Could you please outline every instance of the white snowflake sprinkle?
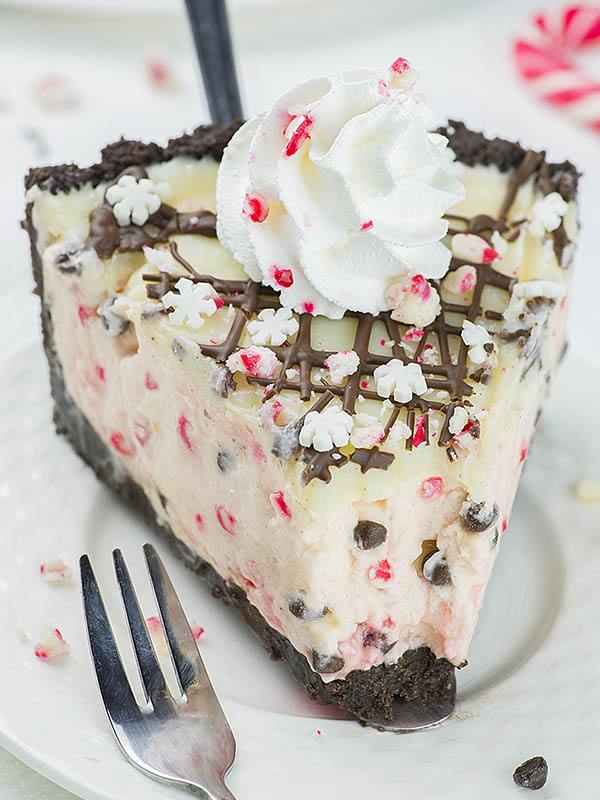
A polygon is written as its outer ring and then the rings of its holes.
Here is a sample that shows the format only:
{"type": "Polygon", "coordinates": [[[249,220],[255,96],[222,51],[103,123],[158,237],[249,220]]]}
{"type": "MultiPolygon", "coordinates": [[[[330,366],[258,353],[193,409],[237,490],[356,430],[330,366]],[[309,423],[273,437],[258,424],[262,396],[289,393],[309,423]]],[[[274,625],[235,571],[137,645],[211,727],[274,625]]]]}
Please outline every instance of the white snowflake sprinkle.
{"type": "Polygon", "coordinates": [[[257,318],[248,323],[247,328],[253,343],[260,346],[267,345],[280,346],[291,336],[297,333],[299,326],[298,322],[293,315],[291,309],[287,308],[280,308],[275,311],[274,309],[264,309],[259,313],[257,318]]]}
{"type": "Polygon", "coordinates": [[[424,394],[428,389],[420,364],[405,364],[398,359],[392,359],[387,363],[376,368],[374,372],[377,393],[380,397],[387,398],[393,395],[394,401],[402,403],[412,400],[413,394],[420,395],[424,394]]]}
{"type": "Polygon", "coordinates": [[[348,444],[350,440],[350,434],[353,428],[353,418],[338,406],[330,405],[322,411],[310,411],[306,416],[299,437],[299,443],[305,447],[312,447],[319,452],[331,451],[334,447],[342,447],[348,444]]]}
{"type": "Polygon", "coordinates": [[[211,316],[217,309],[217,296],[212,286],[207,283],[194,283],[186,278],[180,278],[174,286],[180,294],[170,291],[162,297],[162,303],[165,309],[173,308],[174,310],[169,314],[169,318],[172,323],[178,325],[186,324],[195,329],[201,328],[204,323],[204,317],[211,316]]]}
{"type": "Polygon", "coordinates": [[[469,348],[468,354],[471,361],[475,364],[482,364],[490,357],[493,347],[492,338],[486,329],[481,325],[474,324],[468,320],[463,321],[461,336],[464,342],[469,348]]]}
{"type": "Polygon", "coordinates": [[[161,200],[155,183],[149,178],[138,179],[132,175],[122,175],[118,182],[107,189],[105,197],[107,201],[112,207],[114,216],[119,226],[126,226],[131,224],[144,225],[148,220],[151,214],[157,212],[161,204],[161,200]]]}
{"type": "Polygon", "coordinates": [[[539,200],[533,205],[529,227],[531,232],[536,236],[543,237],[546,233],[556,230],[559,226],[568,209],[568,203],[556,192],[552,192],[539,200]]]}
{"type": "Polygon", "coordinates": [[[354,374],[357,370],[360,364],[360,359],[357,353],[352,350],[345,350],[331,355],[326,359],[324,363],[328,370],[331,381],[336,385],[340,385],[346,377],[354,374]]]}

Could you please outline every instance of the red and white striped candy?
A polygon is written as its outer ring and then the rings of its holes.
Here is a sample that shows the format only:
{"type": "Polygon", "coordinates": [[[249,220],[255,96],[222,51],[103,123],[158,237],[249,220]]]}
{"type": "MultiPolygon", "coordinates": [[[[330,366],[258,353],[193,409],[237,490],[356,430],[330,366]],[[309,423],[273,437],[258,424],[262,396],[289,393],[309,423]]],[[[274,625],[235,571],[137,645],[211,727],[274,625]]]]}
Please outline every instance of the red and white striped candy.
{"type": "Polygon", "coordinates": [[[587,75],[577,66],[576,57],[579,50],[600,43],[600,5],[572,5],[538,14],[534,17],[528,33],[515,41],[514,52],[520,74],[539,98],[559,109],[583,125],[600,132],[600,77],[594,78],[587,75]]]}

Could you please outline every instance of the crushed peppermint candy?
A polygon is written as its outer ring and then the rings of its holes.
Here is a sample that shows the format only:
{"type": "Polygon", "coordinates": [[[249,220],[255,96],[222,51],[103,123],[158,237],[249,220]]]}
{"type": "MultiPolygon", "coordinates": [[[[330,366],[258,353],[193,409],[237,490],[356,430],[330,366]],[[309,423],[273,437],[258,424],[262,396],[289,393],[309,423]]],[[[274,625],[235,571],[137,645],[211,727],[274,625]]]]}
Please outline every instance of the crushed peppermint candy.
{"type": "Polygon", "coordinates": [[[354,417],[354,424],[350,438],[350,442],[356,449],[369,449],[382,442],[385,437],[384,427],[378,419],[367,414],[361,413],[357,413],[354,417]]]}
{"type": "Polygon", "coordinates": [[[324,362],[325,367],[329,370],[329,376],[333,384],[339,385],[348,377],[356,372],[360,364],[360,359],[357,353],[353,350],[345,350],[330,355],[324,362]]]}
{"type": "Polygon", "coordinates": [[[299,443],[304,447],[311,447],[320,452],[330,451],[335,447],[342,447],[348,444],[350,440],[350,435],[353,428],[353,417],[336,405],[330,405],[322,411],[310,411],[306,416],[299,435],[299,443]]]}
{"type": "Polygon", "coordinates": [[[462,339],[469,349],[468,354],[472,363],[479,365],[483,364],[490,356],[494,351],[494,346],[492,338],[486,328],[481,325],[475,324],[468,320],[464,320],[462,326],[462,331],[461,335],[462,339]]]}
{"type": "Polygon", "coordinates": [[[377,563],[368,568],[368,577],[372,584],[377,588],[386,588],[394,581],[394,576],[392,567],[388,559],[383,559],[377,563]]]}
{"type": "Polygon", "coordinates": [[[248,192],[245,196],[242,211],[243,215],[247,217],[251,221],[257,223],[262,223],[267,219],[270,210],[268,201],[264,196],[257,192],[248,192]]]}
{"type": "Polygon", "coordinates": [[[538,200],[533,206],[529,226],[530,231],[535,235],[540,237],[544,237],[546,233],[555,231],[560,225],[568,209],[568,204],[558,192],[553,192],[538,200]]]}
{"type": "Polygon", "coordinates": [[[59,661],[65,658],[70,653],[70,646],[58,628],[53,628],[44,632],[38,642],[34,644],[34,651],[35,657],[44,662],[59,661]]]}
{"type": "Polygon", "coordinates": [[[238,350],[228,357],[226,365],[232,373],[238,372],[251,377],[264,378],[274,378],[278,372],[281,364],[276,355],[269,348],[265,347],[252,346],[238,350]]]}
{"type": "Polygon", "coordinates": [[[413,327],[408,328],[402,337],[402,342],[418,342],[425,336],[423,328],[413,327]]]}
{"type": "Polygon", "coordinates": [[[247,330],[251,337],[253,344],[261,346],[266,345],[281,346],[289,337],[298,333],[299,325],[290,308],[283,307],[276,310],[269,308],[260,311],[257,318],[247,323],[247,330]]]}
{"type": "Polygon", "coordinates": [[[72,575],[72,571],[70,567],[66,565],[62,559],[57,558],[40,563],[39,571],[42,578],[46,583],[57,585],[58,584],[64,584],[70,582],[72,575]]]}
{"type": "Polygon", "coordinates": [[[449,421],[448,429],[451,435],[458,435],[462,433],[469,421],[469,414],[463,406],[457,406],[453,411],[452,415],[449,421]]]}
{"type": "Polygon", "coordinates": [[[275,510],[279,512],[284,518],[291,519],[292,515],[284,494],[282,491],[277,491],[270,494],[270,500],[275,510]]]}
{"type": "Polygon", "coordinates": [[[389,74],[389,83],[395,90],[407,90],[413,87],[417,81],[419,76],[417,71],[405,57],[399,57],[390,65],[389,74]]]}
{"type": "Polygon", "coordinates": [[[105,195],[107,201],[112,208],[114,216],[119,226],[127,226],[131,224],[144,225],[148,220],[150,216],[158,211],[162,201],[154,181],[148,178],[137,178],[132,175],[122,175],[117,182],[108,188],[105,195]]]}
{"type": "Polygon", "coordinates": [[[392,359],[387,364],[381,365],[374,370],[374,376],[377,394],[383,398],[388,398],[393,395],[394,401],[402,403],[409,402],[415,394],[420,396],[427,392],[428,388],[419,364],[405,364],[398,359],[392,359]]]}
{"type": "Polygon", "coordinates": [[[444,487],[444,483],[442,478],[438,476],[433,476],[423,481],[420,488],[419,493],[421,497],[428,500],[438,498],[442,495],[444,487]]]}
{"type": "Polygon", "coordinates": [[[472,266],[464,265],[446,275],[443,281],[444,288],[451,293],[459,295],[466,295],[473,291],[477,282],[477,270],[472,266]]]}
{"type": "Polygon", "coordinates": [[[458,259],[476,264],[489,264],[500,259],[500,255],[484,238],[474,234],[466,234],[460,233],[453,236],[451,244],[453,256],[458,259]]]}
{"type": "Polygon", "coordinates": [[[432,323],[437,317],[442,309],[438,292],[424,276],[419,274],[405,276],[388,287],[385,293],[385,301],[391,310],[391,318],[402,323],[422,328],[432,323]]]}
{"type": "Polygon", "coordinates": [[[189,624],[193,637],[197,642],[205,633],[205,628],[199,625],[196,621],[192,620],[189,624]]]}

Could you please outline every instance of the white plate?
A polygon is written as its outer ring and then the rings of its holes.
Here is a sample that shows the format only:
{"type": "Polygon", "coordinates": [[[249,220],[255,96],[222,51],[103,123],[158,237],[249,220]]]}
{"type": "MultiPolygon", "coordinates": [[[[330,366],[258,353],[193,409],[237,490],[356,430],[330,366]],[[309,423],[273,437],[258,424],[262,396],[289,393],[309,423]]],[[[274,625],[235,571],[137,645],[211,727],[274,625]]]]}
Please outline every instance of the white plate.
{"type": "MultiPolygon", "coordinates": [[[[561,371],[526,470],[512,523],[505,539],[472,648],[469,667],[459,674],[460,701],[454,718],[438,729],[409,736],[384,735],[339,718],[326,707],[313,704],[292,680],[283,665],[271,662],[234,613],[211,598],[205,586],[173,559],[159,540],[158,544],[190,616],[206,628],[201,649],[238,740],[239,756],[229,782],[239,800],[351,800],[408,796],[423,798],[507,800],[523,796],[510,779],[515,766],[532,755],[543,754],[550,763],[550,780],[537,798],[587,799],[600,748],[600,656],[598,579],[600,558],[600,507],[579,506],[569,493],[574,482],[598,469],[599,416],[592,409],[600,390],[600,374],[568,361],[561,371]]],[[[87,800],[181,799],[182,793],[151,782],[127,764],[114,743],[99,702],[84,637],[77,584],[54,588],[41,581],[37,568],[43,559],[59,555],[74,566],[80,553],[89,552],[97,568],[120,634],[124,630],[110,567],[111,548],[123,547],[137,585],[146,588],[140,545],[151,536],[140,521],[111,496],[52,430],[45,363],[38,348],[30,348],[1,364],[0,423],[0,743],[39,771],[87,800]],[[42,625],[59,626],[73,648],[65,664],[37,662],[22,632],[34,636],[42,625]]],[[[148,593],[142,597],[148,615],[153,614],[148,593]]]]}

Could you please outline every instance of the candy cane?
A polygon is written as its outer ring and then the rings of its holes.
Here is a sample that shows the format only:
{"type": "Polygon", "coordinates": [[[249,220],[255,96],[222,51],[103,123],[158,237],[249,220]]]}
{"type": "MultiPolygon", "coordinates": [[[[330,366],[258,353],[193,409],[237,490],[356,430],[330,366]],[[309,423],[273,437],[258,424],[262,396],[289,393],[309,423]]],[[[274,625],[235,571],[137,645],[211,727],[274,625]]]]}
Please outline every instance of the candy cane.
{"type": "Polygon", "coordinates": [[[568,114],[580,123],[600,133],[600,78],[594,79],[580,71],[575,62],[575,57],[580,49],[595,44],[600,44],[600,6],[581,6],[568,7],[536,15],[527,34],[516,41],[514,47],[515,58],[521,75],[538,97],[568,114]]]}

